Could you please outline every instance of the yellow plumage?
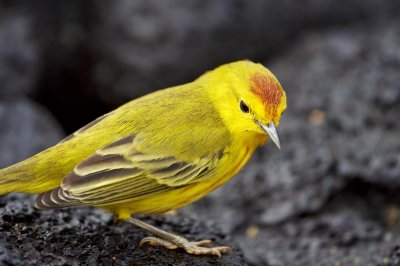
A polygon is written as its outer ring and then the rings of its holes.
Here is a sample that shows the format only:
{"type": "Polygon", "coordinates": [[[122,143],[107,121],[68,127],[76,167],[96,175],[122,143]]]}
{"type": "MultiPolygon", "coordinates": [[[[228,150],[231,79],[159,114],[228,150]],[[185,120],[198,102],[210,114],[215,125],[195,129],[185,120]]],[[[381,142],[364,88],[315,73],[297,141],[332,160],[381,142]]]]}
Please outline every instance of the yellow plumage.
{"type": "Polygon", "coordinates": [[[99,118],[56,145],[28,159],[10,167],[0,170],[0,194],[15,192],[38,194],[37,206],[41,208],[52,208],[81,205],[88,205],[100,207],[114,213],[121,219],[128,219],[132,214],[145,213],[161,213],[184,206],[202,197],[227,181],[243,167],[257,147],[263,144],[268,138],[265,129],[260,125],[278,125],[281,114],[286,107],[286,96],[274,75],[261,65],[246,61],[240,61],[222,66],[203,75],[194,82],[158,91],[132,101],[99,118]]]}

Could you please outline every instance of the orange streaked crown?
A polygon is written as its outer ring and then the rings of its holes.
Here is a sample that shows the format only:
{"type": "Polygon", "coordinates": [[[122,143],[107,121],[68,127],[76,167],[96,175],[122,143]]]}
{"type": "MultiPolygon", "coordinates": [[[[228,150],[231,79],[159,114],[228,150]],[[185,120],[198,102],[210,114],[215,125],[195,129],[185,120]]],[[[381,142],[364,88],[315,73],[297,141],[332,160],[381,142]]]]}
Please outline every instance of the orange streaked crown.
{"type": "Polygon", "coordinates": [[[281,102],[284,98],[283,96],[284,92],[282,87],[279,83],[273,76],[269,76],[261,73],[256,73],[251,76],[251,85],[250,90],[256,95],[257,95],[264,105],[265,109],[265,112],[269,114],[273,117],[277,115],[276,113],[281,102]]]}

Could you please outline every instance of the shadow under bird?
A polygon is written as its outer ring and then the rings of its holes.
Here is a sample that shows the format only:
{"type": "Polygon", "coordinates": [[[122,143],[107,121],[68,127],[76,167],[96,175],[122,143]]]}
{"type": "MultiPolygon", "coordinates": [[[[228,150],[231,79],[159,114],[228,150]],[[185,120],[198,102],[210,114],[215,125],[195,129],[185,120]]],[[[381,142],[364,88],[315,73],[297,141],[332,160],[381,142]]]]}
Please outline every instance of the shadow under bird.
{"type": "Polygon", "coordinates": [[[150,232],[154,235],[143,239],[140,244],[146,243],[171,249],[181,248],[192,254],[208,254],[220,256],[231,249],[225,246],[212,247],[210,240],[191,242],[183,237],[167,232],[134,218],[134,214],[159,214],[182,207],[199,199],[223,184],[235,175],[246,163],[256,149],[270,139],[280,148],[279,138],[276,130],[281,116],[286,107],[286,95],[276,77],[262,65],[247,61],[239,61],[223,65],[201,76],[193,82],[155,92],[129,102],[113,111],[100,117],[77,131],[59,143],[19,163],[0,170],[0,195],[15,192],[37,194],[36,206],[41,209],[49,209],[85,205],[98,207],[114,214],[117,218],[138,226],[150,232]]]}

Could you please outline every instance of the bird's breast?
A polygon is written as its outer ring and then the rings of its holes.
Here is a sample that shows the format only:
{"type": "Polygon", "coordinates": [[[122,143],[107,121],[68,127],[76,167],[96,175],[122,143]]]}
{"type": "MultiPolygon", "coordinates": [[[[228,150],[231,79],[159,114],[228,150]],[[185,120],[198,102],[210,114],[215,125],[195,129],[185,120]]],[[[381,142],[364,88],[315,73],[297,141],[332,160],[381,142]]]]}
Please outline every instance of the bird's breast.
{"type": "Polygon", "coordinates": [[[216,175],[208,180],[190,185],[186,187],[179,189],[179,195],[182,200],[178,205],[182,206],[186,205],[206,195],[217,188],[224,184],[240,171],[248,161],[252,154],[254,153],[255,147],[244,146],[235,153],[226,153],[228,157],[224,159],[219,168],[216,175]]]}
{"type": "Polygon", "coordinates": [[[110,210],[119,214],[122,217],[128,217],[132,214],[143,213],[151,214],[162,213],[185,206],[201,198],[225,183],[229,180],[242,169],[256,149],[256,146],[245,146],[233,145],[233,147],[225,153],[221,161],[216,170],[215,175],[207,180],[195,183],[168,191],[157,195],[137,201],[117,206],[119,210],[110,210]]]}

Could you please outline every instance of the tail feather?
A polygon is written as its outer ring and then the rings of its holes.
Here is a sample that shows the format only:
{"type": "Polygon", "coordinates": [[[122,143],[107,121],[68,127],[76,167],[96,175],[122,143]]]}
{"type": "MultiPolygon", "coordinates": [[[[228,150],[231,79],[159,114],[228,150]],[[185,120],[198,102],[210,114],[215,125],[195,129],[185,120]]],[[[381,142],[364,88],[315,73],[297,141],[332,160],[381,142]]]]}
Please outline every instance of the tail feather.
{"type": "Polygon", "coordinates": [[[50,171],[47,170],[47,168],[38,168],[38,159],[34,156],[26,160],[3,169],[0,169],[0,195],[15,192],[31,194],[39,194],[45,192],[49,190],[57,187],[60,183],[62,178],[65,174],[62,172],[56,175],[57,169],[50,171]]]}
{"type": "Polygon", "coordinates": [[[41,194],[37,197],[36,201],[35,206],[36,207],[40,209],[51,209],[69,207],[81,205],[81,203],[76,199],[72,196],[70,194],[68,191],[66,191],[60,187],[57,187],[57,188],[41,194]]]}
{"type": "MultiPolygon", "coordinates": [[[[24,193],[25,188],[29,187],[28,184],[32,184],[31,180],[33,179],[32,175],[29,170],[29,164],[28,160],[12,165],[6,168],[0,169],[0,195],[2,195],[14,192],[20,192],[24,193]]],[[[26,193],[30,193],[29,188],[26,193]]]]}
{"type": "Polygon", "coordinates": [[[15,180],[10,178],[6,178],[9,177],[4,173],[3,169],[1,170],[0,171],[0,196],[3,195],[13,192],[15,192],[16,184],[15,180]]]}

